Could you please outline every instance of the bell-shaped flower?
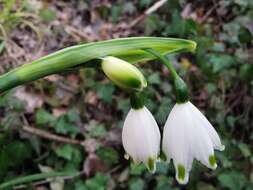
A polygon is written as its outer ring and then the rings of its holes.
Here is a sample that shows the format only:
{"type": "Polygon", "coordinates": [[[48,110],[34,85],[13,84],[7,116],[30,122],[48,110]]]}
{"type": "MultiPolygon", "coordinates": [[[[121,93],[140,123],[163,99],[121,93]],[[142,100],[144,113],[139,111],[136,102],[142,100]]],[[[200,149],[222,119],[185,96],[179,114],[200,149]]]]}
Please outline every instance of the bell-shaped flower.
{"type": "Polygon", "coordinates": [[[103,71],[110,80],[120,87],[124,89],[131,90],[135,90],[140,91],[147,86],[147,83],[145,78],[142,73],[138,70],[138,68],[131,64],[125,61],[115,57],[109,56],[102,58],[101,66],[103,71]]]}
{"type": "Polygon", "coordinates": [[[224,145],[222,145],[219,137],[217,133],[213,127],[205,117],[191,102],[187,101],[188,102],[176,104],[169,115],[164,128],[163,135],[162,149],[168,161],[173,160],[173,163],[176,170],[176,177],[177,181],[181,184],[187,184],[189,177],[189,172],[190,172],[193,160],[196,159],[209,168],[215,169],[217,166],[214,154],[214,149],[220,150],[224,150],[224,145]]]}
{"type": "Polygon", "coordinates": [[[156,162],[158,158],[160,150],[160,132],[157,124],[154,118],[147,108],[144,105],[142,108],[138,109],[131,108],[126,118],[123,126],[122,137],[123,146],[125,150],[127,158],[130,158],[136,164],[143,162],[146,166],[151,172],[155,172],[156,166],[156,162]]]}

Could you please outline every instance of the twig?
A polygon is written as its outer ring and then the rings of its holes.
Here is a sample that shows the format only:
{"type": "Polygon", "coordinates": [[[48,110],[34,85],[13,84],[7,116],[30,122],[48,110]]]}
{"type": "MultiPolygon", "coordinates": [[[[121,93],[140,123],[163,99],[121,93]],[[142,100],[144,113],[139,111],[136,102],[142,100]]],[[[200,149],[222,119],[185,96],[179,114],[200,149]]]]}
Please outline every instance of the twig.
{"type": "Polygon", "coordinates": [[[59,142],[78,145],[84,146],[84,142],[77,140],[73,139],[69,139],[69,138],[50,133],[50,132],[39,129],[32,127],[29,126],[29,123],[24,115],[21,116],[25,125],[22,128],[22,130],[33,135],[36,135],[42,138],[43,138],[59,142]]]}
{"type": "Polygon", "coordinates": [[[36,135],[42,138],[43,138],[59,142],[78,145],[84,146],[84,143],[81,141],[73,139],[68,139],[70,138],[65,137],[50,133],[46,131],[32,127],[27,126],[23,126],[22,129],[24,131],[33,135],[36,135]]]}
{"type": "Polygon", "coordinates": [[[154,12],[162,6],[164,5],[162,4],[164,4],[168,1],[166,0],[159,0],[159,1],[155,3],[155,4],[145,11],[145,14],[148,15],[154,12]]]}
{"type": "Polygon", "coordinates": [[[144,19],[147,18],[145,17],[151,14],[161,7],[162,6],[168,1],[166,0],[160,0],[158,1],[145,11],[144,14],[141,15],[135,19],[130,23],[129,28],[133,27],[144,19]]]}

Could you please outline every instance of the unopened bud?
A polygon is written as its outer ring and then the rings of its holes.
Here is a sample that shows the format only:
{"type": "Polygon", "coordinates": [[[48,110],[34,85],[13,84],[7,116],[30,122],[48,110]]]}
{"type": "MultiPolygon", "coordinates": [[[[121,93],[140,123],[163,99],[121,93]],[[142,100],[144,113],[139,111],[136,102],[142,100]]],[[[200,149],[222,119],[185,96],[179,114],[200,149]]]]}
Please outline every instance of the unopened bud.
{"type": "Polygon", "coordinates": [[[135,90],[140,91],[147,86],[147,84],[146,80],[141,72],[133,65],[123,60],[117,58],[115,57],[110,56],[103,58],[101,65],[102,69],[108,78],[114,83],[120,87],[124,89],[131,90],[135,90]]]}

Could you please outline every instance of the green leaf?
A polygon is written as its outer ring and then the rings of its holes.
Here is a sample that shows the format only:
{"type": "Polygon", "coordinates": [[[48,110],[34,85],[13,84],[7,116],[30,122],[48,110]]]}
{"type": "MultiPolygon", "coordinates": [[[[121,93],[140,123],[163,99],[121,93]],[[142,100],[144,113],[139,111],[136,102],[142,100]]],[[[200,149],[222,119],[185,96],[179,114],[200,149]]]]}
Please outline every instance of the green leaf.
{"type": "Polygon", "coordinates": [[[56,120],[56,118],[51,114],[45,110],[41,108],[36,112],[35,118],[37,126],[38,125],[47,125],[47,124],[51,126],[53,126],[55,124],[56,120]]]}
{"type": "Polygon", "coordinates": [[[68,121],[67,117],[64,115],[62,116],[60,116],[57,120],[55,127],[55,129],[57,133],[66,134],[71,134],[74,138],[80,131],[76,125],[68,121]]]}
{"type": "Polygon", "coordinates": [[[69,47],[49,55],[41,58],[28,64],[26,64],[1,76],[0,77],[0,92],[5,91],[14,87],[28,82],[33,81],[51,74],[53,74],[61,72],[81,66],[92,67],[90,66],[96,67],[100,61],[99,57],[100,58],[108,55],[117,57],[131,63],[133,63],[155,59],[152,55],[142,50],[148,48],[152,48],[164,55],[170,53],[190,51],[194,51],[196,47],[196,43],[192,41],[188,40],[168,38],[148,37],[133,37],[131,38],[125,38],[91,43],[69,47]]]}
{"type": "Polygon", "coordinates": [[[157,111],[155,114],[155,118],[156,118],[158,123],[162,124],[165,123],[166,120],[169,114],[169,112],[172,107],[172,103],[170,99],[166,97],[164,97],[162,98],[157,111]]]}
{"type": "Polygon", "coordinates": [[[118,99],[117,104],[117,109],[122,111],[123,113],[127,113],[128,112],[130,108],[130,104],[129,99],[120,99],[122,98],[118,99]]]}
{"type": "Polygon", "coordinates": [[[75,183],[75,187],[74,190],[88,190],[84,183],[82,181],[78,181],[75,183]]]}
{"type": "Polygon", "coordinates": [[[160,175],[156,177],[157,184],[155,190],[172,190],[172,188],[170,186],[169,182],[170,180],[168,176],[164,175],[160,175]]]}
{"type": "Polygon", "coordinates": [[[130,172],[131,175],[140,175],[144,172],[146,171],[146,167],[142,164],[138,165],[131,165],[130,172]]]}
{"type": "Polygon", "coordinates": [[[228,116],[227,119],[228,124],[230,127],[234,127],[235,125],[236,118],[232,116],[228,116]]]}
{"type": "Polygon", "coordinates": [[[76,124],[76,122],[80,121],[80,117],[78,112],[74,109],[70,109],[66,114],[62,115],[56,119],[56,124],[54,124],[56,132],[59,133],[65,134],[69,134],[73,137],[75,137],[79,132],[80,134],[80,130],[76,124]]]}
{"type": "Polygon", "coordinates": [[[243,143],[239,143],[239,145],[238,146],[244,157],[250,157],[251,156],[251,152],[249,146],[247,144],[243,143]]]}
{"type": "Polygon", "coordinates": [[[216,190],[216,188],[210,184],[205,183],[203,182],[199,182],[197,185],[197,190],[216,190]]]}
{"type": "Polygon", "coordinates": [[[86,128],[88,132],[89,137],[97,138],[101,138],[105,136],[107,132],[105,128],[104,124],[101,124],[94,120],[91,120],[87,126],[86,128]]]}
{"type": "Polygon", "coordinates": [[[160,76],[158,72],[156,72],[150,75],[149,76],[147,80],[148,80],[148,83],[153,84],[157,84],[158,86],[161,82],[160,76]]]}
{"type": "Polygon", "coordinates": [[[41,9],[39,14],[43,21],[46,22],[51,22],[55,20],[56,19],[56,15],[55,12],[50,9],[46,8],[42,9],[41,9]]]}
{"type": "Polygon", "coordinates": [[[156,165],[156,173],[161,174],[162,174],[166,175],[168,171],[169,167],[170,166],[166,163],[162,162],[157,162],[156,165]]]}
{"type": "Polygon", "coordinates": [[[239,31],[238,37],[241,43],[250,43],[253,37],[249,30],[247,28],[241,27],[239,31]]]}
{"type": "Polygon", "coordinates": [[[154,32],[160,28],[159,25],[159,20],[160,22],[158,15],[150,15],[146,18],[145,23],[145,35],[150,35],[154,32]]]}
{"type": "Polygon", "coordinates": [[[131,179],[129,183],[129,189],[132,190],[143,190],[144,188],[145,183],[144,182],[142,179],[137,179],[139,178],[135,179],[131,179]]]}
{"type": "Polygon", "coordinates": [[[225,45],[223,43],[215,42],[211,48],[211,50],[218,52],[225,52],[225,45]]]}
{"type": "Polygon", "coordinates": [[[243,64],[240,68],[240,77],[243,81],[247,82],[248,80],[252,79],[253,67],[253,65],[251,64],[243,64]]]}
{"type": "Polygon", "coordinates": [[[96,87],[96,89],[98,97],[102,99],[105,103],[109,103],[110,104],[112,103],[112,99],[113,93],[115,89],[115,87],[111,84],[102,84],[104,85],[98,84],[96,87]]]}
{"type": "Polygon", "coordinates": [[[215,84],[211,83],[207,83],[206,87],[209,94],[211,94],[215,92],[216,90],[217,92],[217,88],[215,84]]]}
{"type": "Polygon", "coordinates": [[[94,177],[85,181],[85,184],[88,190],[104,190],[108,189],[106,187],[109,181],[109,176],[99,173],[97,173],[94,177]]]}
{"type": "Polygon", "coordinates": [[[19,166],[21,166],[23,162],[27,159],[31,157],[32,153],[31,147],[27,144],[23,142],[19,141],[14,141],[4,146],[0,149],[0,177],[11,167],[13,168],[19,166]]]}
{"type": "Polygon", "coordinates": [[[235,190],[244,189],[242,188],[246,185],[247,181],[246,177],[241,173],[236,171],[233,171],[229,172],[223,173],[218,176],[218,179],[221,184],[221,186],[227,188],[231,190],[235,190]]]}
{"type": "Polygon", "coordinates": [[[152,0],[141,0],[138,2],[140,7],[142,8],[147,7],[151,4],[152,0]]]}
{"type": "Polygon", "coordinates": [[[68,121],[74,123],[72,122],[80,121],[80,117],[79,114],[76,109],[71,109],[67,112],[67,116],[66,114],[68,121]]]}
{"type": "Polygon", "coordinates": [[[111,7],[111,14],[112,22],[115,23],[117,22],[122,10],[120,6],[114,5],[111,7]]]}
{"type": "Polygon", "coordinates": [[[119,158],[118,152],[113,149],[109,147],[100,147],[96,152],[99,157],[106,162],[109,167],[112,167],[112,165],[118,162],[119,158]]]}
{"type": "Polygon", "coordinates": [[[80,163],[82,161],[83,157],[81,151],[76,147],[72,145],[67,144],[62,147],[56,149],[55,151],[57,155],[58,156],[65,159],[76,163],[80,163]]]}
{"type": "Polygon", "coordinates": [[[209,54],[208,57],[209,62],[210,62],[214,73],[216,73],[221,72],[221,71],[230,67],[235,64],[235,61],[233,57],[229,55],[223,55],[209,54]]]}

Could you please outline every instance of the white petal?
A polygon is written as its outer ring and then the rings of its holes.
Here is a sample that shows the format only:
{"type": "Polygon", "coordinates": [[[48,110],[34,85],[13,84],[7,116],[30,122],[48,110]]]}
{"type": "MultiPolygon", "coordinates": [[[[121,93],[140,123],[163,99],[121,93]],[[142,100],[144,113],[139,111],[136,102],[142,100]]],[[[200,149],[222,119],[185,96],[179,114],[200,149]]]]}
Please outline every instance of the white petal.
{"type": "Polygon", "coordinates": [[[144,108],[137,110],[131,109],[128,114],[124,123],[122,134],[122,139],[124,148],[127,153],[132,157],[134,161],[141,161],[148,165],[149,159],[153,159],[156,160],[158,156],[160,147],[160,132],[157,124],[152,115],[145,106],[144,108]]]}
{"type": "Polygon", "coordinates": [[[214,156],[214,152],[212,142],[210,137],[207,132],[201,124],[196,121],[195,120],[194,129],[195,127],[194,131],[193,129],[191,134],[195,140],[192,143],[192,148],[194,156],[194,157],[209,168],[214,169],[217,167],[216,163],[211,163],[209,160],[210,156],[214,156]]]}
{"type": "Polygon", "coordinates": [[[206,118],[193,104],[189,102],[190,105],[193,113],[194,113],[194,118],[198,121],[195,121],[202,125],[205,129],[206,131],[207,129],[208,134],[210,137],[212,141],[214,148],[215,149],[223,151],[225,147],[221,143],[221,141],[217,133],[214,128],[211,124],[206,118]]]}
{"type": "Polygon", "coordinates": [[[164,128],[163,139],[163,150],[167,157],[172,158],[173,160],[174,165],[176,169],[176,177],[180,184],[181,183],[186,183],[188,180],[188,174],[191,169],[192,162],[193,160],[193,156],[190,143],[193,141],[191,134],[190,136],[192,121],[192,119],[189,114],[187,109],[187,104],[176,104],[169,115],[164,128]],[[183,166],[185,169],[183,176],[179,176],[178,166],[183,166]]]}

